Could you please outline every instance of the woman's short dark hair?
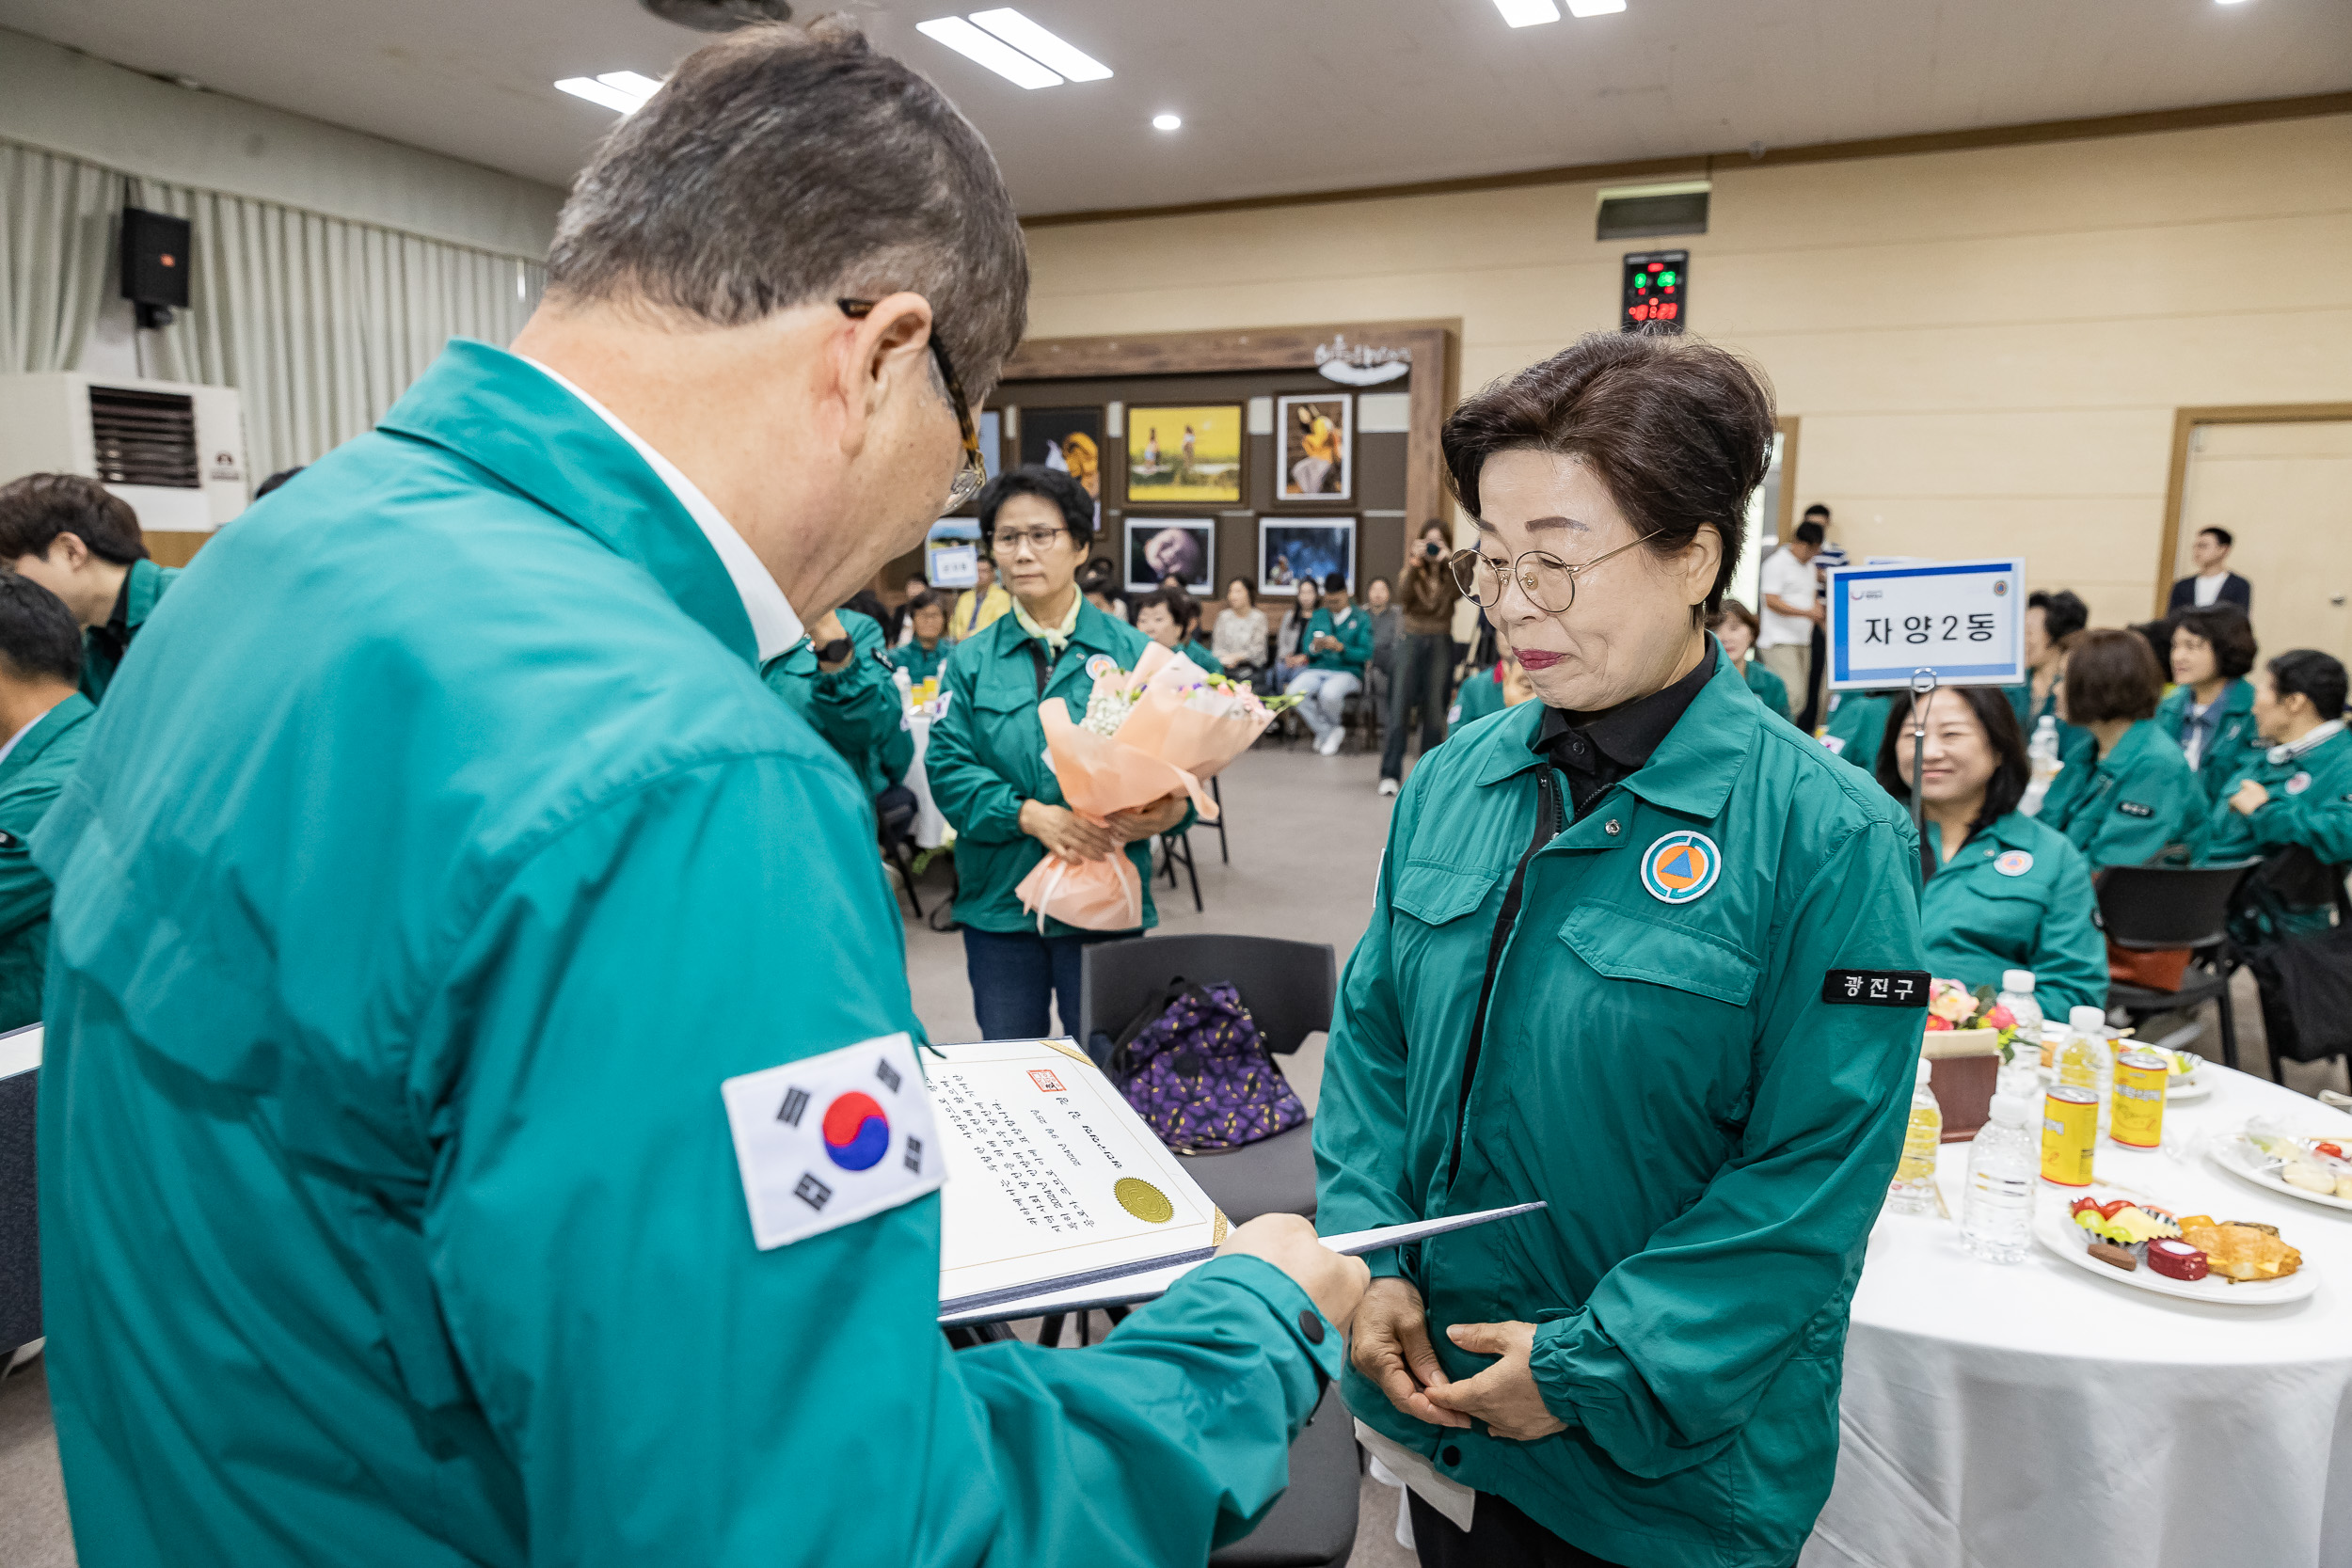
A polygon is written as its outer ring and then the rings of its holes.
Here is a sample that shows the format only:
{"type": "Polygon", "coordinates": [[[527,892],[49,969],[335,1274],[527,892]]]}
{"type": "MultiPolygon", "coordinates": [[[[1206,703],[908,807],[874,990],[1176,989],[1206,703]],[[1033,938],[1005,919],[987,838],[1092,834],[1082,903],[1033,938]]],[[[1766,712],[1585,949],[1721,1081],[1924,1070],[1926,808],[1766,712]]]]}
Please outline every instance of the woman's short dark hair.
{"type": "Polygon", "coordinates": [[[2274,691],[2280,697],[2300,693],[2312,702],[2322,722],[2343,717],[2347,700],[2347,676],[2344,665],[2334,657],[2319,650],[2296,649],[2271,659],[2265,667],[2272,679],[2274,691]]]}
{"type": "Polygon", "coordinates": [[[1441,443],[1450,486],[1472,517],[1480,515],[1479,480],[1486,460],[1503,451],[1533,450],[1577,457],[1587,462],[1650,549],[1662,557],[1687,548],[1703,527],[1716,530],[1723,545],[1716,578],[1704,603],[1707,615],[1717,612],[1743,545],[1747,501],[1766,474],[1775,426],[1772,396],[1762,372],[1737,355],[1696,339],[1645,332],[1589,334],[1552,357],[1490,385],[1459,404],[1444,422],[1441,443]]]}
{"type": "Polygon", "coordinates": [[[937,591],[927,590],[906,600],[905,610],[910,625],[914,615],[927,610],[937,610],[944,615],[950,613],[950,604],[947,598],[937,591]]]}
{"type": "Polygon", "coordinates": [[[1749,632],[1752,641],[1760,636],[1760,623],[1757,615],[1742,602],[1735,598],[1726,597],[1722,602],[1721,609],[1712,619],[1711,626],[1719,634],[1724,622],[1737,621],[1743,625],[1749,632]]]}
{"type": "Polygon", "coordinates": [[[1130,625],[1137,624],[1145,609],[1156,607],[1165,610],[1179,631],[1180,639],[1188,634],[1191,626],[1198,616],[1198,611],[1188,594],[1164,588],[1159,588],[1139,595],[1130,603],[1130,625]]]}
{"type": "Polygon", "coordinates": [[[2098,628],[2076,632],[2067,642],[2063,680],[2063,698],[2067,721],[2079,726],[2112,721],[2153,719],[2161,697],[2164,677],[2147,640],[2136,629],[2098,628]]]}
{"type": "Polygon", "coordinates": [[[1243,586],[1252,607],[1257,606],[1258,596],[1254,584],[1248,578],[1242,576],[1235,576],[1229,580],[1226,591],[1230,594],[1231,588],[1235,585],[1243,586]]]}
{"type": "Polygon", "coordinates": [[[2089,610],[2086,602],[2070,591],[2062,590],[2036,592],[2028,595],[2027,608],[2042,610],[2045,638],[2052,643],[2083,628],[2088,623],[2089,610]]]}
{"type": "Polygon", "coordinates": [[[1040,497],[1059,508],[1067,530],[1082,547],[1090,548],[1094,539],[1095,500],[1069,472],[1030,464],[1001,474],[986,485],[977,498],[977,518],[981,538],[993,547],[993,535],[997,513],[1009,499],[1024,495],[1040,497]]]}
{"type": "Polygon", "coordinates": [[[26,555],[46,555],[59,533],[74,533],[99,559],[123,565],[148,557],[135,509],[94,479],[72,473],[33,473],[0,485],[0,560],[13,561],[26,555]]]}
{"type": "Polygon", "coordinates": [[[0,573],[0,659],[18,679],[36,680],[44,678],[70,686],[79,682],[85,641],[81,626],[63,602],[40,584],[11,573],[0,573]]]}
{"type": "Polygon", "coordinates": [[[2170,625],[2175,632],[2185,629],[2208,643],[2214,652],[2217,675],[2229,680],[2247,675],[2254,666],[2259,647],[2247,616],[2233,605],[2186,609],[2172,617],[2170,625]]]}
{"type": "MultiPolygon", "coordinates": [[[[1963,699],[1981,727],[1997,760],[1980,814],[1972,827],[1979,827],[2013,811],[2024,797],[2031,773],[2026,739],[2009,698],[1996,687],[1957,687],[1947,689],[1963,699]]],[[[1874,769],[1881,784],[1898,800],[1909,800],[1911,791],[1903,783],[1897,764],[1902,749],[1913,745],[1909,728],[1915,696],[1907,689],[1895,691],[1874,769]]]]}

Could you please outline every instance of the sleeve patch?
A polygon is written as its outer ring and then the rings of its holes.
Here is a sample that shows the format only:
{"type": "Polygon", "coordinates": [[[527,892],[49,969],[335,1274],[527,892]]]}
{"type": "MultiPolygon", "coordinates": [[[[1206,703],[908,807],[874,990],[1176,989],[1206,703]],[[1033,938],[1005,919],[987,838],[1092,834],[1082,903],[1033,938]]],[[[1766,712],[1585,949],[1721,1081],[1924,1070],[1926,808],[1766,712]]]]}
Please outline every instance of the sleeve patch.
{"type": "Polygon", "coordinates": [[[1911,1008],[1924,1006],[1928,999],[1930,977],[1926,971],[1884,971],[1830,970],[1824,976],[1821,996],[1822,1003],[1832,1005],[1911,1008]]]}
{"type": "Polygon", "coordinates": [[[908,1034],[902,1032],[723,1081],[721,1086],[755,1244],[766,1251],[860,1220],[938,1189],[945,1181],[945,1163],[935,1132],[932,1105],[908,1034]]]}

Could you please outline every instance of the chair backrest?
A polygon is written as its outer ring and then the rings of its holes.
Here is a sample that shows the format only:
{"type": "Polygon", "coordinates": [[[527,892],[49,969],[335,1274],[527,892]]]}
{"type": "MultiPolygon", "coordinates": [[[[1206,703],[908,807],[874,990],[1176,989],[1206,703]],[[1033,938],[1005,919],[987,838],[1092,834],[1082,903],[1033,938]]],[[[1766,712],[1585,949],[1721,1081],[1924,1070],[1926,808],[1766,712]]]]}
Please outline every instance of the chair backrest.
{"type": "Polygon", "coordinates": [[[2098,904],[2107,937],[2118,946],[2134,951],[2205,947],[2223,941],[2229,910],[2241,883],[2260,861],[2252,859],[2204,867],[2110,866],[2100,873],[2096,882],[2098,904]]]}
{"type": "Polygon", "coordinates": [[[1167,986],[1179,975],[1196,984],[1232,983],[1251,1013],[1268,1051],[1279,1053],[1295,1053],[1311,1033],[1329,1028],[1336,993],[1336,958],[1332,945],[1241,935],[1204,933],[1157,936],[1090,944],[1082,949],[1079,1044],[1089,1047],[1098,1032],[1116,1037],[1140,1010],[1159,1001],[1167,986]]]}

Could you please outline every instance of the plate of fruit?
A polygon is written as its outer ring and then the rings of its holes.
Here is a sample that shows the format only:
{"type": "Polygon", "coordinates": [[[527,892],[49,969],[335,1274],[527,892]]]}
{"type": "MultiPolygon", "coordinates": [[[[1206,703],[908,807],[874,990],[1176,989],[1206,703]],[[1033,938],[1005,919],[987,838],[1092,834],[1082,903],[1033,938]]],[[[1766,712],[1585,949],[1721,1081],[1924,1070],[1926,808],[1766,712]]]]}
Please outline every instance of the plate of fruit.
{"type": "Polygon", "coordinates": [[[2200,1071],[2204,1065],[2203,1058],[2195,1052],[2176,1051],[2159,1047],[2146,1047],[2167,1061],[2169,1071],[2167,1089],[2168,1103],[2176,1104],[2192,1102],[2208,1098],[2214,1091],[2215,1074],[2200,1071]]]}
{"type": "Polygon", "coordinates": [[[2204,1213],[2178,1216],[2158,1206],[2096,1189],[2068,1205],[2044,1207],[2037,1213],[2035,1236],[2051,1252],[2098,1275],[2155,1293],[2224,1305],[2265,1306],[2302,1300],[2316,1291],[2316,1275],[2302,1266],[2301,1253],[2281,1239],[2276,1227],[2258,1222],[2217,1219],[2204,1213]]]}
{"type": "Polygon", "coordinates": [[[2219,1141],[2213,1149],[2216,1162],[2233,1174],[2265,1188],[2322,1206],[2352,1212],[2352,1135],[2338,1138],[2285,1132],[2269,1117],[2254,1117],[2237,1136],[2219,1141]]]}

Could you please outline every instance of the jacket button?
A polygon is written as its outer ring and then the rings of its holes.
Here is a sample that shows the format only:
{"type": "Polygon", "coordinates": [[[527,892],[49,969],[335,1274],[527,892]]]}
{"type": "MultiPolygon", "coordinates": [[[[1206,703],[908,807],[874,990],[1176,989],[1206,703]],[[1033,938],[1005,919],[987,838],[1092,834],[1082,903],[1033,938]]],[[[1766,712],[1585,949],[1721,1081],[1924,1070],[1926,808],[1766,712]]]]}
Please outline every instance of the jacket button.
{"type": "Polygon", "coordinates": [[[1311,1309],[1302,1309],[1298,1315],[1300,1332],[1310,1344],[1320,1345],[1326,1338],[1325,1324],[1319,1314],[1311,1309]]]}
{"type": "Polygon", "coordinates": [[[1612,818],[1606,821],[1604,832],[1611,836],[1616,836],[1621,831],[1619,820],[1612,818]]]}
{"type": "Polygon", "coordinates": [[[1458,1447],[1449,1445],[1441,1450],[1440,1457],[1442,1462],[1449,1466],[1457,1466],[1462,1459],[1458,1447]]]}

